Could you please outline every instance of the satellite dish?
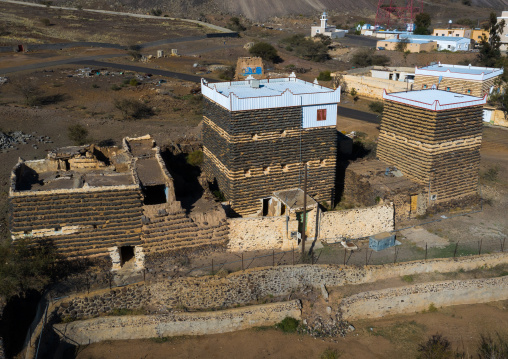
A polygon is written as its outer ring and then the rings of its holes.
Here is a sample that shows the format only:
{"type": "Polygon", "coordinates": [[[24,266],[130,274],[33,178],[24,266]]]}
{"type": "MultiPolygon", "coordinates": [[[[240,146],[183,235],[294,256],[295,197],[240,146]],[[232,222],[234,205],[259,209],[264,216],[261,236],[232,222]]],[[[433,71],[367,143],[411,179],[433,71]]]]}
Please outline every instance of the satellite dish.
{"type": "Polygon", "coordinates": [[[449,20],[449,24],[452,24],[452,20],[449,20]]]}

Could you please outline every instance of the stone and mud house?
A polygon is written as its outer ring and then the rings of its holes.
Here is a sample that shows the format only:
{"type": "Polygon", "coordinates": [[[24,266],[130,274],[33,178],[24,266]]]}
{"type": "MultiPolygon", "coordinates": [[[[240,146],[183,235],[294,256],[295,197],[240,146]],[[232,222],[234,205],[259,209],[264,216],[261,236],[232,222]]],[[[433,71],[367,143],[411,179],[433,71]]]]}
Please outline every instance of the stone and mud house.
{"type": "Polygon", "coordinates": [[[24,238],[46,241],[55,247],[60,254],[67,258],[92,257],[112,257],[112,269],[119,269],[128,261],[134,269],[143,268],[145,259],[154,258],[168,251],[203,246],[224,246],[227,238],[227,226],[224,211],[219,207],[194,218],[189,217],[176,199],[173,179],[169,173],[161,156],[160,149],[149,135],[141,137],[124,139],[121,147],[100,147],[92,145],[60,148],[49,153],[46,159],[29,161],[19,160],[12,172],[9,198],[11,235],[14,243],[24,238]]]}
{"type": "MultiPolygon", "coordinates": [[[[307,194],[318,202],[331,201],[334,192],[337,152],[337,133],[336,126],[337,104],[340,100],[340,88],[335,90],[300,80],[293,74],[288,78],[212,83],[202,80],[202,93],[204,97],[203,147],[204,157],[204,171],[209,181],[216,183],[226,199],[232,211],[243,216],[266,216],[273,208],[274,192],[293,190],[292,194],[296,196],[303,187],[305,164],[308,170],[307,194]]],[[[281,215],[287,206],[279,204],[276,215],[281,215]]],[[[284,203],[292,202],[292,198],[283,198],[284,203]]]]}
{"type": "Polygon", "coordinates": [[[415,79],[413,87],[415,90],[430,89],[435,85],[437,89],[478,97],[482,97],[486,94],[490,94],[499,88],[500,77],[503,75],[503,68],[494,68],[459,65],[450,65],[438,63],[433,65],[417,68],[415,68],[415,79]]]}
{"type": "MultiPolygon", "coordinates": [[[[415,91],[384,94],[384,108],[377,148],[377,157],[390,166],[394,166],[407,178],[423,186],[427,194],[427,208],[446,206],[452,203],[458,203],[477,198],[480,157],[480,149],[482,137],[482,115],[487,96],[481,98],[439,90],[422,90],[415,91]]],[[[416,206],[416,198],[412,199],[411,206],[416,206]]]]}

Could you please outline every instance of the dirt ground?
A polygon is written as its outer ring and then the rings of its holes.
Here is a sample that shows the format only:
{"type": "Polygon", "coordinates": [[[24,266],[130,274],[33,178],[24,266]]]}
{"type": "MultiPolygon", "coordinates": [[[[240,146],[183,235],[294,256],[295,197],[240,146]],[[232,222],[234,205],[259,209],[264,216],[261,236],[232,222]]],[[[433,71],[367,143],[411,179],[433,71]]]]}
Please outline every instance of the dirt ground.
{"type": "Polygon", "coordinates": [[[418,344],[424,341],[431,335],[440,333],[450,340],[453,347],[471,354],[475,354],[475,348],[481,334],[493,334],[497,332],[506,335],[508,326],[507,300],[485,304],[468,305],[439,308],[437,312],[431,312],[387,317],[379,320],[364,320],[352,323],[356,329],[345,338],[314,339],[309,336],[294,334],[286,334],[273,329],[246,330],[238,332],[206,336],[169,338],[161,340],[150,340],[111,341],[93,344],[79,349],[76,358],[80,359],[179,358],[318,358],[328,349],[336,351],[341,359],[354,358],[388,358],[416,358],[418,344]]]}

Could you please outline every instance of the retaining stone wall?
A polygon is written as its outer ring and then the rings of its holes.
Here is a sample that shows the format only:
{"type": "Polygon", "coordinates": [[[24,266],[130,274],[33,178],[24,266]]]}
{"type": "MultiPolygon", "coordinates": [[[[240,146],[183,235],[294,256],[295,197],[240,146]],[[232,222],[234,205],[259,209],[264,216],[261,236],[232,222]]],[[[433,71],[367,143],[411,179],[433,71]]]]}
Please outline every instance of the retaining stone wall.
{"type": "Polygon", "coordinates": [[[289,302],[274,303],[212,312],[180,313],[172,313],[160,315],[103,317],[63,324],[55,324],[56,331],[64,334],[71,342],[83,345],[106,340],[121,340],[188,335],[200,335],[224,333],[247,329],[257,326],[264,326],[273,325],[281,321],[288,316],[301,320],[301,304],[297,299],[289,302]]]}
{"type": "Polygon", "coordinates": [[[299,288],[310,286],[317,288],[322,286],[335,287],[347,284],[359,284],[373,282],[377,280],[421,273],[456,271],[460,269],[469,270],[484,266],[493,266],[508,263],[508,252],[487,255],[464,257],[454,259],[439,259],[373,266],[355,267],[336,265],[303,265],[257,268],[233,273],[224,278],[215,276],[197,277],[188,277],[163,280],[153,283],[132,285],[111,291],[106,290],[88,295],[81,295],[64,299],[55,307],[60,315],[80,318],[105,312],[113,308],[121,308],[136,309],[144,306],[152,312],[162,313],[182,306],[193,309],[227,308],[236,305],[248,304],[270,295],[277,296],[288,295],[299,288]]]}
{"type": "Polygon", "coordinates": [[[332,211],[323,213],[320,222],[320,238],[328,243],[333,243],[344,238],[358,238],[365,237],[379,233],[394,230],[394,205],[392,203],[365,208],[339,211],[332,211]]]}
{"type": "Polygon", "coordinates": [[[416,312],[428,309],[431,302],[437,307],[468,304],[481,303],[508,299],[508,276],[498,278],[466,280],[448,281],[437,283],[431,283],[421,284],[399,288],[365,292],[354,295],[342,300],[340,308],[344,320],[353,320],[369,318],[376,318],[395,314],[416,312]]]}
{"type": "MultiPolygon", "coordinates": [[[[406,91],[408,85],[404,82],[390,80],[384,79],[373,78],[369,76],[363,76],[345,75],[344,78],[345,81],[349,90],[355,88],[359,95],[377,99],[382,100],[383,96],[383,92],[386,88],[387,93],[406,91]]],[[[411,87],[411,84],[408,86],[411,87]]]]}

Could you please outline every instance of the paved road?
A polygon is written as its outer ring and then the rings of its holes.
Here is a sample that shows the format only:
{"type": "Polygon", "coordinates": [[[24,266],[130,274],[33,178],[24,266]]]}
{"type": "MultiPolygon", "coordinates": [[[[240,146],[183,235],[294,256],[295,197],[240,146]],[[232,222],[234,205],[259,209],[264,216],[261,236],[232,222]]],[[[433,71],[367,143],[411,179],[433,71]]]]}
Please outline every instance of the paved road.
{"type": "Polygon", "coordinates": [[[340,106],[338,106],[338,115],[341,116],[358,120],[365,122],[373,123],[376,124],[380,124],[381,122],[381,118],[377,115],[370,113],[344,107],[340,106]]]}
{"type": "Polygon", "coordinates": [[[359,46],[372,47],[372,48],[376,47],[376,46],[378,39],[365,36],[358,35],[346,34],[346,37],[342,39],[339,39],[340,42],[346,45],[352,45],[359,46]]]}

